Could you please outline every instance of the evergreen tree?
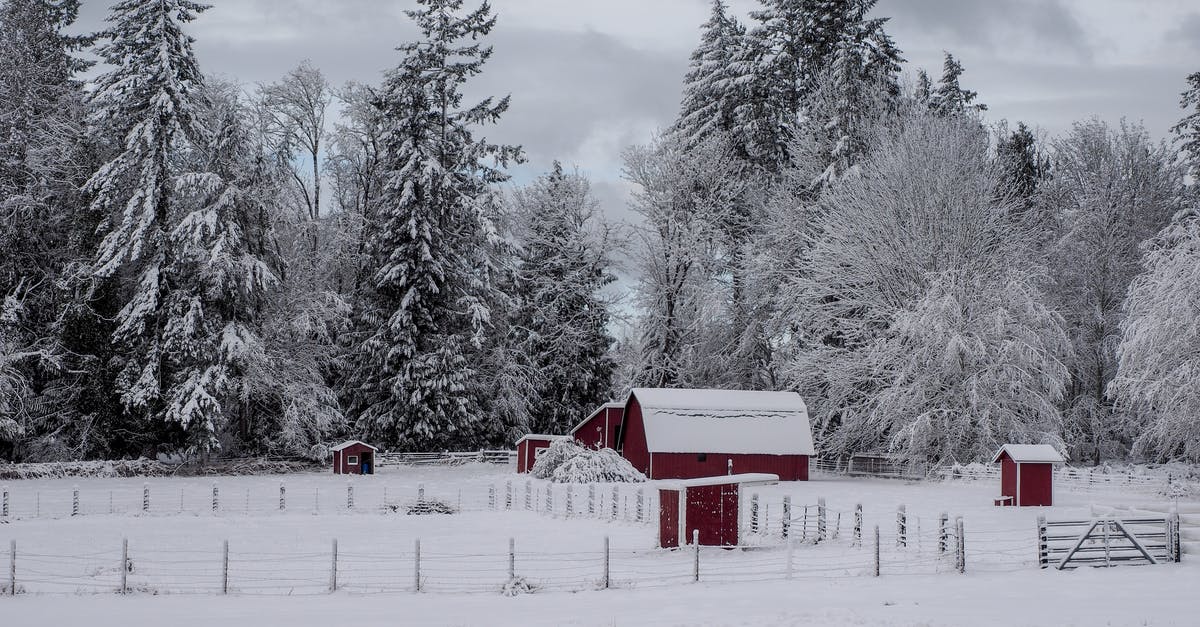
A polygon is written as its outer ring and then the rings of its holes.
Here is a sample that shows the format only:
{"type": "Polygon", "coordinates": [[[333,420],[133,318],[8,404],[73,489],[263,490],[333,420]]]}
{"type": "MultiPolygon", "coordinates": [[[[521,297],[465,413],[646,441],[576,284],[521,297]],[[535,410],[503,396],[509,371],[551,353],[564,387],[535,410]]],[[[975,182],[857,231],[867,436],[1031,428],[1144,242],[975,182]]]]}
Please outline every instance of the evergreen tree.
{"type": "Polygon", "coordinates": [[[578,174],[566,174],[557,162],[552,172],[517,193],[515,202],[521,248],[515,295],[520,304],[515,327],[522,340],[519,353],[527,356],[534,370],[535,400],[531,404],[530,431],[537,433],[563,433],[603,402],[609,401],[615,364],[609,352],[614,341],[607,330],[611,317],[599,291],[616,280],[609,269],[610,240],[607,228],[598,222],[598,204],[591,195],[587,179],[578,174]]]}
{"type": "Polygon", "coordinates": [[[964,71],[961,63],[948,52],[944,52],[944,60],[943,73],[936,87],[930,95],[930,104],[935,113],[945,116],[961,114],[970,111],[987,111],[987,105],[974,102],[978,96],[977,92],[966,90],[961,87],[959,79],[964,71]]]}
{"type": "Polygon", "coordinates": [[[1004,176],[1000,188],[1006,192],[1012,193],[1028,204],[1034,196],[1040,183],[1048,174],[1048,161],[1042,154],[1033,133],[1023,122],[1019,122],[1017,129],[1006,137],[1001,137],[997,146],[997,154],[1004,176]]]}
{"type": "Polygon", "coordinates": [[[203,363],[211,357],[196,353],[201,349],[190,344],[204,315],[200,294],[186,294],[175,273],[193,251],[178,251],[172,223],[179,218],[178,164],[194,141],[204,143],[197,119],[197,90],[203,82],[192,51],[193,40],[181,28],[208,7],[188,0],[124,0],[111,7],[108,29],[100,35],[107,41],[96,52],[114,69],[100,76],[90,97],[92,123],[103,134],[115,137],[116,154],[94,174],[85,187],[93,194],[92,211],[107,217],[101,227],[105,234],[92,265],[97,280],[115,279],[124,286],[113,339],[122,352],[117,384],[124,407],[167,440],[181,427],[193,449],[204,453],[214,445],[215,403],[207,392],[219,373],[209,371],[203,363]],[[200,375],[184,362],[198,364],[200,375]]]}
{"type": "Polygon", "coordinates": [[[1189,161],[1189,170],[1193,179],[1200,180],[1200,71],[1187,76],[1188,88],[1182,95],[1180,105],[1184,110],[1188,111],[1187,115],[1171,129],[1177,136],[1181,148],[1186,154],[1189,161]]]}
{"type": "Polygon", "coordinates": [[[491,220],[497,200],[492,186],[507,179],[501,168],[520,156],[520,148],[494,145],[475,138],[476,128],[496,121],[508,107],[508,99],[488,99],[464,109],[461,89],[468,80],[480,73],[493,51],[476,40],[488,35],[496,23],[488,2],[471,12],[461,12],[463,0],[420,0],[421,8],[407,12],[421,32],[421,39],[399,47],[404,59],[388,74],[378,102],[384,125],[382,166],[388,173],[377,223],[369,226],[368,251],[376,267],[370,292],[364,295],[358,316],[367,337],[355,350],[356,365],[347,391],[362,429],[382,442],[414,449],[435,447],[470,438],[480,403],[469,384],[478,376],[471,356],[482,348],[490,318],[493,261],[489,251],[496,237],[491,220]]]}
{"type": "Polygon", "coordinates": [[[5,225],[0,231],[0,349],[4,382],[0,384],[0,423],[10,421],[20,429],[0,429],[0,442],[8,435],[22,440],[22,446],[12,439],[11,456],[39,455],[40,442],[51,433],[56,442],[73,441],[76,433],[67,408],[58,406],[52,392],[66,372],[81,369],[72,346],[64,347],[59,332],[59,317],[68,305],[69,292],[63,289],[79,259],[81,225],[86,223],[79,188],[88,175],[89,158],[82,103],[82,84],[74,77],[89,65],[72,54],[87,43],[87,38],[62,33],[77,19],[78,0],[4,0],[0,5],[0,221],[5,225]]]}
{"type": "Polygon", "coordinates": [[[689,70],[684,79],[683,97],[678,118],[674,125],[673,132],[680,134],[688,145],[695,145],[718,133],[729,133],[736,127],[735,112],[738,105],[740,88],[736,80],[735,65],[740,46],[744,45],[745,29],[734,17],[730,16],[724,0],[713,0],[711,17],[702,27],[701,44],[692,52],[689,70]]]}

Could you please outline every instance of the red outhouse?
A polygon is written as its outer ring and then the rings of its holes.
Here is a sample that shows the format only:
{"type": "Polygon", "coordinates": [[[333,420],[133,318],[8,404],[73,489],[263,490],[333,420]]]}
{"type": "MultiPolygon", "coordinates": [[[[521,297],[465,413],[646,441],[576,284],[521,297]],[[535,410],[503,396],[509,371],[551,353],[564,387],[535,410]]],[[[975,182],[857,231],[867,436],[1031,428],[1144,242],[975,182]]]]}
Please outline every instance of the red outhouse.
{"type": "Polygon", "coordinates": [[[372,446],[357,440],[351,440],[343,443],[332,448],[333,460],[333,469],[335,474],[352,474],[369,475],[374,474],[375,466],[375,455],[378,449],[372,446]]]}
{"type": "Polygon", "coordinates": [[[570,435],[583,446],[594,449],[607,448],[616,450],[618,433],[623,421],[625,403],[605,403],[570,431],[570,435]]]}
{"type": "Polygon", "coordinates": [[[517,473],[524,473],[530,472],[539,455],[550,446],[553,441],[570,437],[564,436],[530,434],[524,436],[517,441],[517,473]]]}
{"type": "Polygon", "coordinates": [[[1047,445],[1020,445],[1006,444],[995,455],[992,462],[1001,464],[1001,496],[995,500],[995,505],[1036,506],[1051,506],[1053,502],[1053,465],[1064,463],[1065,459],[1054,447],[1047,445]]]}
{"type": "Polygon", "coordinates": [[[699,546],[735,546],[739,544],[741,490],[743,486],[776,483],[779,479],[778,475],[762,473],[743,474],[665,482],[659,486],[659,546],[663,548],[674,548],[693,543],[693,531],[697,532],[699,546]]]}
{"type": "Polygon", "coordinates": [[[636,468],[651,479],[685,479],[749,473],[771,473],[786,481],[808,480],[808,458],[815,453],[806,405],[798,394],[790,392],[639,388],[632,390],[625,405],[623,425],[619,433],[618,450],[636,468]]]}

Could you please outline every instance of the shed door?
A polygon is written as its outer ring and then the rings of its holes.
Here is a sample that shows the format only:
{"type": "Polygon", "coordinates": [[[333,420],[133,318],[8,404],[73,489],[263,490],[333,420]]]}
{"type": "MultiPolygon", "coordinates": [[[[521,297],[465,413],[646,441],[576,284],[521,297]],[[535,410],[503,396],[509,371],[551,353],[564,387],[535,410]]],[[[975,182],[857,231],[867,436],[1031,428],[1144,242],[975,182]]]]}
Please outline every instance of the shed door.
{"type": "Polygon", "coordinates": [[[663,548],[674,548],[679,546],[679,492],[674,490],[659,490],[660,525],[659,534],[660,540],[659,545],[663,548]]]}
{"type": "Polygon", "coordinates": [[[737,486],[729,484],[721,485],[690,487],[687,491],[687,535],[686,542],[691,543],[690,535],[693,529],[698,530],[700,544],[706,546],[736,546],[738,539],[738,527],[737,486]]]}

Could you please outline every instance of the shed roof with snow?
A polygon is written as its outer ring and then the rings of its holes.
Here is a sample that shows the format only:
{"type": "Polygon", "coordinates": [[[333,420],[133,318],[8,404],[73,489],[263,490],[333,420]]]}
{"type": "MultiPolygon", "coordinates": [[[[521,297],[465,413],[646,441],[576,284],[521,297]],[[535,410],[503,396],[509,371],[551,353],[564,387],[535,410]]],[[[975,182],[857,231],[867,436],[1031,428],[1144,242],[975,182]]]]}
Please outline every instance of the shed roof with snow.
{"type": "Polygon", "coordinates": [[[638,388],[631,391],[631,397],[636,397],[641,409],[647,447],[650,453],[675,453],[716,452],[732,454],[815,455],[807,408],[802,397],[795,392],[638,388]]]}
{"type": "Polygon", "coordinates": [[[999,462],[1006,453],[1010,459],[1018,463],[1065,463],[1066,461],[1062,454],[1051,445],[1026,445],[1006,444],[999,449],[993,457],[992,463],[999,462]]]}
{"type": "Polygon", "coordinates": [[[357,445],[371,449],[373,451],[378,451],[377,447],[365,443],[358,440],[349,440],[331,448],[330,451],[335,452],[343,450],[357,445]]]}
{"type": "Polygon", "coordinates": [[[518,445],[522,442],[529,440],[543,441],[548,442],[563,439],[567,439],[571,436],[561,435],[531,434],[526,434],[516,441],[518,445]]]}

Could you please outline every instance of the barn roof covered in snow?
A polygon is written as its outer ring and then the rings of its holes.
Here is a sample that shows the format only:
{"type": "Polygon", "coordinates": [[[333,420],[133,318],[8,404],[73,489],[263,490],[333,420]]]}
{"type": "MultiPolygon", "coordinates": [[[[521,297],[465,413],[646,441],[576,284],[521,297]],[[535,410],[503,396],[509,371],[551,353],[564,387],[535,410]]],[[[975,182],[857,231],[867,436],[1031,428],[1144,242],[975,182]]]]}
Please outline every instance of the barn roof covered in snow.
{"type": "Polygon", "coordinates": [[[998,462],[1003,454],[1007,453],[1014,462],[1023,463],[1065,463],[1065,458],[1051,445],[1027,445],[1005,444],[994,456],[992,462],[998,462]]]}
{"type": "Polygon", "coordinates": [[[806,404],[796,392],[736,391],[703,389],[669,389],[639,388],[631,391],[631,397],[636,398],[641,408],[648,451],[654,453],[709,453],[796,455],[815,455],[806,404]]]}
{"type": "Polygon", "coordinates": [[[330,450],[335,452],[340,451],[355,445],[360,445],[368,448],[375,452],[379,450],[375,447],[358,440],[350,440],[333,447],[330,450]]]}
{"type": "Polygon", "coordinates": [[[600,406],[569,431],[570,434],[573,435],[593,418],[602,412],[608,409],[623,408],[625,403],[617,402],[609,402],[600,406]]]}

